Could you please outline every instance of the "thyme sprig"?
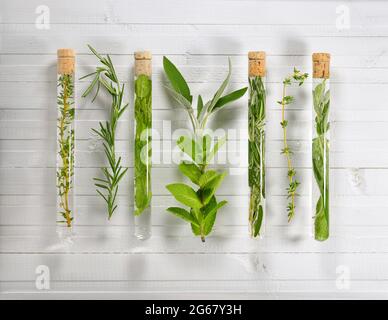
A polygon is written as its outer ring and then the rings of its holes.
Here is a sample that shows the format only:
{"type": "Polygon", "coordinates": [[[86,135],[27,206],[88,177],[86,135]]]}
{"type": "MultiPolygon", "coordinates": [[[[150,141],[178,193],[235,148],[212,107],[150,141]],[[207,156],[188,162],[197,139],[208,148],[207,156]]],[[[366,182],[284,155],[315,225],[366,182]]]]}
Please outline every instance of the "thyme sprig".
{"type": "Polygon", "coordinates": [[[75,110],[74,107],[74,91],[73,76],[68,74],[59,75],[58,82],[59,91],[57,99],[57,103],[59,107],[59,115],[57,121],[57,129],[58,135],[57,139],[58,148],[58,152],[60,163],[57,168],[57,189],[58,193],[60,214],[64,220],[57,222],[66,223],[67,227],[71,227],[73,219],[73,214],[70,206],[70,192],[73,187],[74,165],[74,129],[72,126],[74,119],[75,110]]]}
{"type": "Polygon", "coordinates": [[[103,146],[106,157],[109,163],[109,167],[100,168],[105,178],[94,178],[97,193],[104,199],[107,205],[108,215],[109,220],[117,207],[116,200],[120,181],[126,173],[128,168],[121,167],[121,157],[117,157],[115,150],[115,137],[117,122],[129,104],[123,104],[124,86],[119,80],[116,74],[115,68],[109,55],[105,57],[101,56],[95,49],[88,45],[92,53],[98,58],[102,65],[97,67],[95,72],[89,74],[84,76],[80,80],[94,75],[91,85],[85,91],[81,97],[85,97],[89,95],[93,89],[97,86],[96,92],[92,100],[92,102],[97,98],[101,85],[111,97],[112,101],[110,112],[110,121],[106,121],[105,123],[99,122],[99,129],[92,129],[103,141],[103,146]]]}
{"type": "Polygon", "coordinates": [[[296,180],[296,171],[292,163],[292,151],[288,144],[287,137],[287,133],[288,121],[285,117],[285,110],[286,106],[294,102],[294,96],[287,95],[286,91],[287,87],[292,85],[293,82],[297,82],[300,87],[308,77],[308,73],[302,73],[294,67],[293,74],[285,78],[283,81],[282,99],[276,103],[281,104],[281,120],[280,124],[283,130],[283,148],[280,154],[284,154],[287,160],[287,164],[288,168],[287,175],[289,181],[289,185],[287,189],[287,199],[289,199],[289,202],[287,206],[288,222],[291,221],[295,214],[295,198],[297,194],[297,189],[300,184],[300,182],[296,180]]]}

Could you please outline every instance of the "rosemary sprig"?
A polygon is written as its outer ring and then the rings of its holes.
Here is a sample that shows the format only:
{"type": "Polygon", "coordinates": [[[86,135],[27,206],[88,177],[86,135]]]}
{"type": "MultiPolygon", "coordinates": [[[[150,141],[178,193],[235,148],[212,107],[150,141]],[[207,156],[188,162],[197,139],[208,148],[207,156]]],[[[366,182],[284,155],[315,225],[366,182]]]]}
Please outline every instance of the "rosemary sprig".
{"type": "Polygon", "coordinates": [[[264,214],[265,188],[265,130],[264,132],[266,115],[265,110],[266,94],[263,79],[258,76],[249,78],[249,107],[248,111],[249,131],[249,139],[248,143],[249,147],[249,168],[248,172],[250,191],[249,217],[250,231],[252,237],[256,237],[260,235],[261,228],[264,214]]]}
{"type": "Polygon", "coordinates": [[[287,160],[288,171],[287,174],[289,182],[289,186],[287,189],[287,198],[290,199],[287,206],[288,220],[289,223],[295,214],[295,197],[297,194],[297,189],[300,184],[301,183],[295,179],[296,171],[292,164],[292,151],[288,144],[287,137],[287,132],[288,122],[285,118],[285,110],[286,106],[294,102],[294,97],[286,94],[286,88],[292,84],[292,81],[295,81],[300,87],[308,77],[308,73],[301,73],[298,69],[294,68],[293,74],[283,80],[283,84],[282,97],[281,101],[276,102],[281,105],[281,112],[282,116],[280,124],[283,130],[283,148],[280,154],[284,154],[287,160]]]}
{"type": "Polygon", "coordinates": [[[70,206],[70,193],[73,186],[74,166],[74,130],[72,126],[74,119],[75,110],[74,107],[74,93],[73,76],[68,74],[64,74],[58,77],[58,81],[59,93],[57,99],[57,103],[59,107],[59,116],[57,120],[58,144],[58,154],[60,158],[60,164],[57,168],[57,188],[58,192],[60,213],[64,219],[61,223],[66,223],[67,227],[71,227],[73,219],[73,215],[70,206]]]}
{"type": "Polygon", "coordinates": [[[120,180],[123,178],[128,168],[124,169],[121,165],[121,157],[117,157],[115,151],[115,135],[117,123],[119,119],[129,104],[123,104],[124,86],[120,82],[116,74],[114,66],[109,55],[104,57],[97,53],[97,51],[88,44],[88,46],[92,53],[98,58],[102,65],[96,68],[96,71],[81,78],[80,80],[94,75],[93,81],[83,94],[82,97],[88,96],[96,85],[98,87],[92,101],[96,99],[101,86],[106,89],[106,92],[111,95],[112,101],[110,112],[110,121],[106,121],[105,124],[99,121],[99,129],[92,129],[103,141],[104,152],[109,163],[109,167],[100,168],[105,179],[94,178],[97,193],[104,199],[107,205],[108,215],[109,220],[117,207],[116,200],[120,180]]]}

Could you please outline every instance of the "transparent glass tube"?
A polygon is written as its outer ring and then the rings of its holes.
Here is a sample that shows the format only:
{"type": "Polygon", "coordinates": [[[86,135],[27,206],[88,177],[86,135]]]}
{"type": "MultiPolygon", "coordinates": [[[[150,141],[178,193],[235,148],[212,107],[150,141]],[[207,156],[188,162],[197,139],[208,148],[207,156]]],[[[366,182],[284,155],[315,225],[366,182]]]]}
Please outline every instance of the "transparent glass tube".
{"type": "Polygon", "coordinates": [[[321,78],[313,78],[313,99],[312,124],[313,122],[312,135],[312,206],[314,221],[314,236],[316,240],[323,241],[329,238],[329,219],[330,205],[329,182],[329,172],[330,122],[329,111],[330,113],[330,96],[329,79],[321,78]]]}
{"type": "Polygon", "coordinates": [[[152,89],[151,66],[151,54],[146,52],[135,53],[135,104],[134,109],[135,129],[134,162],[134,204],[135,226],[135,236],[140,240],[148,239],[151,235],[151,200],[152,196],[151,187],[152,136],[151,132],[152,128],[152,89]]]}
{"type": "Polygon", "coordinates": [[[250,191],[249,210],[249,233],[252,238],[259,238],[263,237],[265,229],[265,214],[266,210],[265,199],[265,132],[266,110],[266,100],[265,77],[255,76],[250,76],[249,81],[248,121],[249,142],[248,140],[248,175],[250,191]]]}
{"type": "Polygon", "coordinates": [[[56,161],[57,191],[57,219],[58,225],[67,227],[71,229],[74,217],[74,156],[75,142],[74,119],[75,114],[74,99],[74,73],[60,73],[57,78],[57,103],[58,107],[57,122],[57,154],[56,161]]]}

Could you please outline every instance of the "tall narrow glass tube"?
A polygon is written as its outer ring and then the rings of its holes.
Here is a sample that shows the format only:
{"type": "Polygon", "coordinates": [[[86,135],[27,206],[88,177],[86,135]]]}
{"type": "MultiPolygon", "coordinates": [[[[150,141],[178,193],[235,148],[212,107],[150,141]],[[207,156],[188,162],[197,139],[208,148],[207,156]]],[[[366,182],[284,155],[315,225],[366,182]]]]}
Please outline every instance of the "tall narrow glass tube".
{"type": "Polygon", "coordinates": [[[312,145],[312,169],[313,173],[312,182],[312,206],[314,217],[314,234],[316,240],[321,241],[328,239],[329,235],[329,213],[330,209],[329,178],[329,162],[330,120],[329,116],[330,110],[329,68],[330,60],[330,55],[327,53],[314,53],[312,57],[313,59],[313,103],[312,120],[313,126],[312,130],[313,134],[312,145]]]}
{"type": "Polygon", "coordinates": [[[259,238],[263,236],[265,227],[265,214],[266,210],[265,199],[265,128],[266,112],[265,63],[265,52],[249,52],[248,57],[249,63],[248,67],[249,73],[249,90],[248,113],[248,130],[249,134],[248,149],[248,176],[250,191],[249,216],[249,233],[252,238],[259,238]]]}
{"type": "Polygon", "coordinates": [[[73,223],[74,215],[74,151],[75,143],[74,118],[75,114],[74,99],[74,81],[75,59],[75,52],[71,49],[58,49],[57,54],[58,59],[57,64],[57,107],[58,111],[57,118],[57,160],[56,165],[57,187],[57,220],[58,224],[71,228],[73,223]]]}
{"type": "Polygon", "coordinates": [[[134,163],[134,204],[135,226],[135,236],[139,239],[148,239],[151,235],[151,200],[152,196],[151,189],[151,171],[152,145],[152,137],[151,133],[152,127],[152,57],[150,52],[135,52],[135,104],[134,108],[135,128],[134,163]]]}

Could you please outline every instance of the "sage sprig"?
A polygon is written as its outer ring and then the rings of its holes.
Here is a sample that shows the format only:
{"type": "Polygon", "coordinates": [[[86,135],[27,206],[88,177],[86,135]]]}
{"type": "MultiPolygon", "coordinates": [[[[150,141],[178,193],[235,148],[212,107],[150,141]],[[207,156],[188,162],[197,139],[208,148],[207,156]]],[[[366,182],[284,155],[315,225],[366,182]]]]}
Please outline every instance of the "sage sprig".
{"type": "Polygon", "coordinates": [[[292,151],[288,144],[287,135],[288,120],[286,120],[285,115],[285,110],[287,106],[294,102],[294,97],[290,95],[287,95],[286,89],[294,82],[298,83],[300,87],[308,77],[308,73],[301,73],[298,69],[294,68],[293,74],[285,78],[283,81],[282,99],[276,103],[281,104],[281,120],[280,124],[282,128],[283,132],[283,148],[281,152],[286,157],[288,170],[287,175],[289,181],[289,185],[287,189],[287,199],[289,199],[289,202],[287,206],[288,221],[289,223],[295,214],[295,198],[297,194],[297,189],[300,183],[296,178],[296,171],[292,164],[292,151]]]}
{"type": "Polygon", "coordinates": [[[265,211],[265,119],[266,115],[265,108],[266,97],[265,86],[263,82],[263,78],[259,76],[249,78],[249,85],[248,120],[248,127],[249,137],[248,146],[249,166],[248,175],[250,190],[249,217],[250,231],[251,237],[256,237],[260,235],[265,211]]]}
{"type": "Polygon", "coordinates": [[[218,210],[228,202],[226,200],[218,202],[215,195],[216,191],[225,177],[226,173],[207,169],[209,164],[220,148],[225,142],[225,137],[214,142],[209,134],[203,134],[209,117],[213,115],[227,104],[241,98],[245,93],[247,88],[240,89],[226,95],[223,94],[229,82],[231,75],[231,62],[229,58],[229,70],[226,78],[214,95],[213,98],[204,104],[201,95],[198,95],[196,113],[192,106],[193,98],[191,94],[190,89],[185,79],[176,67],[168,58],[164,57],[163,63],[165,73],[172,87],[166,87],[171,95],[180,106],[184,108],[188,114],[192,125],[193,132],[192,136],[181,136],[177,142],[178,147],[189,157],[190,161],[184,161],[179,165],[179,169],[193,184],[197,186],[196,191],[189,185],[182,183],[174,183],[166,186],[176,200],[188,208],[172,207],[166,209],[171,213],[184,220],[190,223],[194,235],[199,236],[204,243],[205,237],[210,234],[213,228],[218,210]]]}
{"type": "Polygon", "coordinates": [[[315,204],[315,239],[322,241],[327,239],[329,235],[329,145],[328,132],[330,128],[329,116],[330,104],[330,92],[326,87],[326,78],[319,83],[315,87],[313,90],[313,102],[315,118],[315,136],[312,142],[312,157],[313,171],[316,183],[319,190],[319,197],[315,204]]]}
{"type": "Polygon", "coordinates": [[[58,106],[57,131],[58,161],[56,176],[57,176],[57,183],[58,201],[59,213],[64,219],[57,222],[66,223],[67,227],[71,227],[73,219],[73,211],[72,213],[70,194],[73,188],[74,164],[74,146],[75,142],[74,133],[74,117],[75,113],[74,102],[74,90],[73,75],[67,74],[62,74],[58,76],[58,91],[57,102],[58,106]]]}
{"type": "Polygon", "coordinates": [[[129,104],[123,104],[124,86],[119,80],[116,74],[115,68],[109,55],[105,57],[101,56],[95,49],[88,45],[89,49],[98,59],[102,65],[97,67],[95,72],[84,76],[80,80],[94,75],[91,85],[85,91],[81,97],[85,97],[89,95],[93,89],[97,86],[92,102],[95,100],[101,87],[111,96],[112,102],[110,110],[110,120],[105,122],[99,122],[99,129],[91,129],[102,139],[105,155],[109,163],[109,167],[105,167],[101,168],[104,178],[94,178],[97,193],[103,198],[107,205],[108,216],[109,220],[117,207],[116,200],[120,181],[123,177],[128,169],[121,166],[121,157],[116,156],[115,147],[115,137],[117,122],[129,104]]]}

